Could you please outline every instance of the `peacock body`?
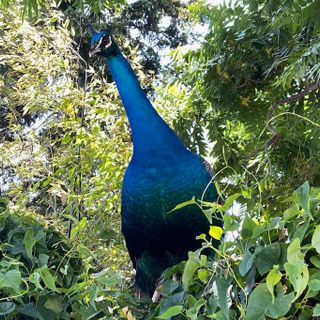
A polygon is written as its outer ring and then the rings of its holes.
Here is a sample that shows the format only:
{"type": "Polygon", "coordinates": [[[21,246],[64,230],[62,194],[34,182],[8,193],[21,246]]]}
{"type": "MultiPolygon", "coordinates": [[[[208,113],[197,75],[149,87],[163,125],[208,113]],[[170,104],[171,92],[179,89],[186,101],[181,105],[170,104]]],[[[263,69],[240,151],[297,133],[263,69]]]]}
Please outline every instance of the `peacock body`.
{"type": "MultiPolygon", "coordinates": [[[[151,295],[162,272],[167,268],[186,258],[188,251],[198,249],[201,243],[196,240],[196,236],[202,233],[207,233],[209,229],[208,221],[197,205],[193,204],[171,212],[177,205],[194,197],[200,199],[211,180],[211,177],[199,156],[192,153],[185,147],[174,132],[157,113],[143,91],[131,67],[108,32],[100,32],[93,36],[91,44],[91,53],[105,57],[113,78],[115,81],[129,120],[133,139],[133,156],[126,170],[122,186],[121,214],[122,218],[122,230],[133,265],[136,270],[136,286],[143,291],[151,295]]],[[[210,184],[205,193],[205,200],[214,202],[217,198],[217,193],[214,185],[210,184]]],[[[216,225],[220,225],[219,221],[215,221],[216,225]]]]}

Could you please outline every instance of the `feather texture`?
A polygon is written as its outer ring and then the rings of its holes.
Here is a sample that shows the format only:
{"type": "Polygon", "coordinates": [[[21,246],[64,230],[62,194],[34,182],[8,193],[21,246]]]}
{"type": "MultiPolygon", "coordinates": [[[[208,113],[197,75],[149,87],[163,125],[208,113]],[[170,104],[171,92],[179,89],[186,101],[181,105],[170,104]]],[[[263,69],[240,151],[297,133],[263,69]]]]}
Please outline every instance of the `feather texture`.
{"type": "MultiPolygon", "coordinates": [[[[174,132],[157,113],[143,91],[130,65],[120,52],[110,34],[106,32],[93,37],[91,50],[106,58],[109,67],[127,114],[132,132],[134,149],[132,158],[126,170],[122,186],[122,230],[133,265],[136,270],[136,286],[143,291],[151,295],[162,272],[167,268],[186,258],[188,251],[197,249],[202,244],[195,238],[202,233],[208,233],[209,227],[208,221],[197,205],[193,204],[174,211],[170,212],[175,206],[194,197],[200,199],[211,180],[211,176],[199,156],[192,153],[186,148],[174,132]]],[[[205,193],[205,200],[214,202],[217,198],[217,192],[212,182],[205,193]]],[[[215,221],[215,225],[221,225],[220,221],[215,221]]]]}

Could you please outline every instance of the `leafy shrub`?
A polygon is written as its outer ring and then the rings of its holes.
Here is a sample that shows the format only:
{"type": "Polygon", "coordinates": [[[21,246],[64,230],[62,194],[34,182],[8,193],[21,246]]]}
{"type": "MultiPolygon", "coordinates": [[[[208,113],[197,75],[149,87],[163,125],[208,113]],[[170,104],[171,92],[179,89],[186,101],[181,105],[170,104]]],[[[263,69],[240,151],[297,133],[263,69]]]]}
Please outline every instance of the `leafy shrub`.
{"type": "Polygon", "coordinates": [[[126,294],[121,292],[120,288],[123,284],[123,278],[116,272],[104,269],[99,272],[94,272],[94,254],[80,242],[76,235],[85,227],[86,220],[82,220],[74,229],[72,241],[68,240],[51,226],[46,227],[32,216],[28,215],[21,215],[10,213],[2,206],[3,211],[0,216],[0,318],[11,319],[81,319],[100,318],[117,314],[120,309],[121,300],[126,301],[126,294]]]}
{"type": "MultiPolygon", "coordinates": [[[[282,212],[270,212],[261,203],[257,203],[255,211],[242,210],[243,215],[231,215],[227,213],[224,218],[225,239],[218,249],[213,248],[210,241],[203,234],[199,238],[204,241],[203,247],[195,252],[190,252],[188,261],[179,265],[167,271],[161,288],[162,298],[153,311],[153,317],[160,319],[221,319],[244,319],[248,320],[265,319],[312,319],[320,315],[320,217],[319,213],[320,197],[320,188],[310,188],[309,183],[305,182],[288,198],[283,201],[287,208],[282,212]],[[182,269],[182,283],[171,280],[172,274],[182,269]],[[214,260],[209,259],[203,250],[208,248],[215,251],[216,255],[214,260]]],[[[217,210],[226,211],[231,202],[227,200],[227,206],[199,202],[199,205],[206,206],[206,215],[217,210]]],[[[231,201],[240,196],[237,194],[229,198],[231,201]]]]}

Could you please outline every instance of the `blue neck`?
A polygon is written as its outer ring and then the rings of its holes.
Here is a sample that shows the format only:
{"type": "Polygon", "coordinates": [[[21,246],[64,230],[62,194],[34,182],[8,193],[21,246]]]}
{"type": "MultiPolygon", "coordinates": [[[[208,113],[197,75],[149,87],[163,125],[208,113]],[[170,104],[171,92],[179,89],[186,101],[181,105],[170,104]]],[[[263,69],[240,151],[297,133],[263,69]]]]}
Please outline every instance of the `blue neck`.
{"type": "Polygon", "coordinates": [[[107,62],[114,80],[117,86],[119,93],[127,114],[132,132],[134,149],[133,159],[138,158],[147,160],[160,155],[168,157],[168,156],[179,153],[185,153],[187,150],[173,131],[158,114],[153,107],[143,91],[128,61],[120,54],[107,57],[107,62]]]}

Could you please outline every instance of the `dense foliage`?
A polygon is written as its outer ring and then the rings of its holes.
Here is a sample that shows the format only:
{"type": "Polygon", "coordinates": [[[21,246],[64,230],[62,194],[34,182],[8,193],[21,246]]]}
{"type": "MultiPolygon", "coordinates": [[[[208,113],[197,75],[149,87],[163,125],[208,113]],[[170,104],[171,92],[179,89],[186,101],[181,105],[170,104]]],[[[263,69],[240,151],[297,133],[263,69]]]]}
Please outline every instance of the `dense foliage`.
{"type": "Polygon", "coordinates": [[[28,318],[123,319],[169,318],[177,319],[309,319],[320,316],[320,282],[319,237],[320,172],[319,51],[320,26],[317,14],[320,8],[320,1],[242,0],[212,8],[201,1],[192,1],[188,7],[178,1],[154,1],[149,7],[147,1],[140,0],[127,6],[121,1],[63,1],[56,4],[43,1],[22,1],[1,1],[0,26],[0,220],[0,314],[8,319],[28,318]],[[225,199],[225,204],[204,203],[198,198],[181,205],[197,202],[209,221],[218,209],[224,213],[224,241],[218,250],[211,248],[210,238],[221,238],[221,230],[211,228],[206,235],[198,235],[204,247],[189,255],[189,260],[165,272],[159,302],[136,301],[131,291],[132,273],[120,231],[119,214],[119,194],[123,172],[131,153],[131,140],[128,125],[115,87],[101,61],[91,60],[88,56],[87,21],[99,28],[111,27],[139,77],[161,114],[176,130],[189,148],[207,156],[215,170],[215,180],[225,199]],[[197,35],[196,27],[186,34],[186,25],[208,25],[208,33],[194,46],[185,45],[197,35]],[[171,65],[161,66],[160,53],[173,48],[171,65]],[[216,253],[214,262],[207,256],[208,248],[216,253]],[[173,273],[181,274],[181,281],[172,281],[173,273]],[[19,13],[26,11],[24,21],[19,13]],[[165,27],[163,18],[170,22],[165,27]]]}

